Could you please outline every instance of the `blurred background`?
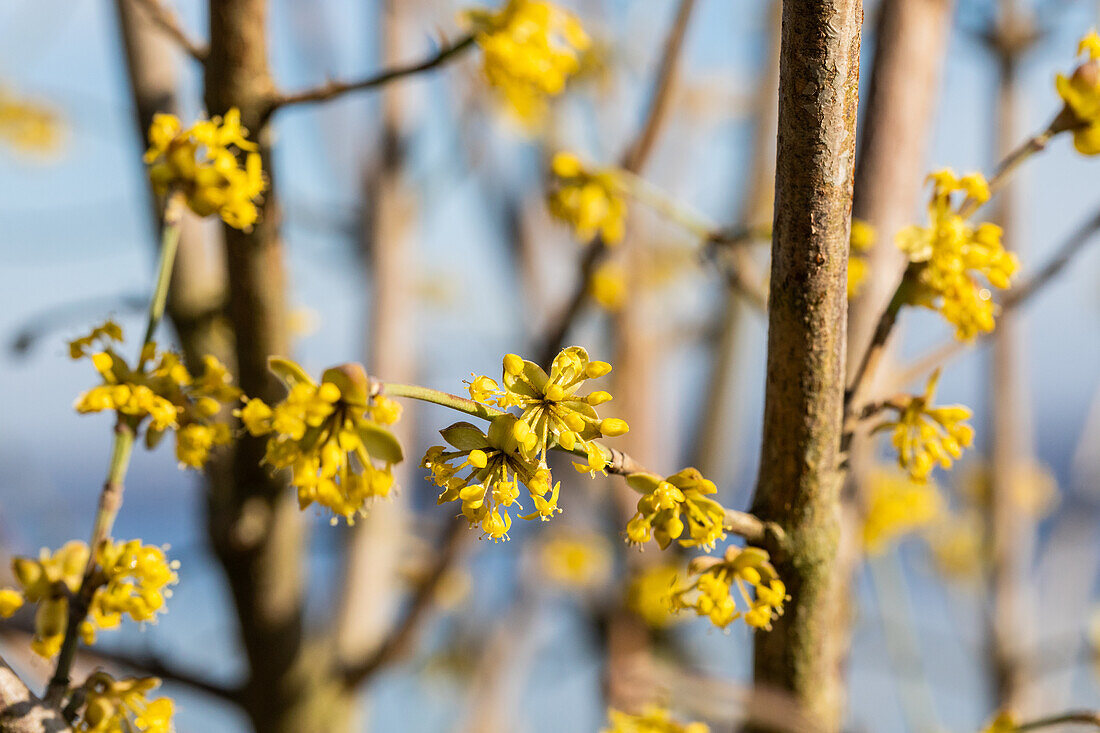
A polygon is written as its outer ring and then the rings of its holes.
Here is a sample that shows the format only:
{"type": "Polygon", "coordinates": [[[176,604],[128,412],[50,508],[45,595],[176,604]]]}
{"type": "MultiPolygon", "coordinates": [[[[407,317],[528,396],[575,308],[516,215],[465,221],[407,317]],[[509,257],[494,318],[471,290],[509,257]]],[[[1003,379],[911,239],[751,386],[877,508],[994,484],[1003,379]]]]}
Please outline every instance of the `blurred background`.
{"type": "MultiPolygon", "coordinates": [[[[479,77],[476,53],[386,88],[280,112],[272,124],[295,357],[314,374],[335,363],[361,360],[372,374],[460,393],[471,373],[497,375],[503,353],[536,354],[574,292],[585,247],[545,213],[546,161],[561,147],[612,166],[638,133],[677,3],[670,0],[578,0],[567,2],[595,41],[581,73],[538,130],[510,120],[479,77]]],[[[1004,693],[990,649],[996,594],[982,561],[992,421],[1009,404],[1015,439],[1010,470],[1027,496],[1017,581],[1026,600],[1020,654],[1026,661],[1021,706],[1039,712],[1100,705],[1092,631],[1100,542],[1097,508],[1100,468],[1100,258],[1093,247],[1013,314],[1006,382],[984,340],[945,366],[938,401],[971,406],[978,438],[957,470],[938,477],[943,503],[936,516],[856,565],[848,722],[851,730],[977,730],[1004,693]]],[[[0,4],[0,339],[0,536],[5,552],[31,553],[86,535],[108,453],[110,418],[75,415],[71,402],[96,380],[86,364],[70,362],[65,343],[111,315],[134,335],[154,276],[155,233],[119,8],[106,0],[3,0],[0,4]],[[40,147],[2,131],[24,103],[46,115],[52,132],[40,147]]],[[[578,480],[563,462],[562,515],[549,524],[518,521],[507,544],[465,538],[410,651],[372,676],[360,691],[366,710],[353,728],[383,731],[594,731],[604,722],[606,704],[650,695],[725,730],[740,708],[751,665],[751,632],[736,623],[725,634],[702,620],[655,619],[641,643],[616,627],[632,579],[659,560],[655,547],[638,555],[621,541],[611,482],[578,480]],[[573,552],[577,563],[555,571],[553,559],[573,552]]],[[[566,338],[616,365],[614,413],[631,421],[630,450],[664,473],[697,464],[715,482],[726,507],[747,508],[758,465],[766,320],[757,307],[730,290],[721,266],[684,230],[633,204],[625,245],[615,253],[566,338]]],[[[933,35],[885,84],[925,83],[930,95],[915,161],[896,156],[911,190],[885,230],[925,220],[924,173],[943,167],[990,171],[1002,149],[1043,128],[1060,108],[1052,77],[1071,68],[1078,38],[1098,21],[1096,2],[911,1],[939,7],[942,53],[933,35]]],[[[642,175],[680,202],[721,226],[769,224],[776,3],[769,0],[698,0],[691,11],[668,111],[642,175]]],[[[170,447],[136,454],[115,535],[168,544],[182,568],[169,613],[153,626],[103,633],[99,647],[133,657],[157,657],[220,684],[233,685],[247,673],[225,576],[207,545],[202,477],[176,469],[170,447]]],[[[430,55],[441,37],[456,38],[459,3],[425,0],[393,2],[270,0],[269,57],[280,87],[298,89],[430,55]]],[[[331,626],[348,585],[347,556],[356,550],[391,566],[396,580],[380,590],[371,624],[392,624],[433,559],[452,508],[439,508],[417,460],[452,418],[443,408],[409,406],[401,497],[374,522],[373,546],[314,510],[306,511],[307,623],[331,626]]],[[[1059,139],[1022,170],[1002,210],[1027,278],[1100,211],[1099,165],[1059,139]]],[[[248,719],[235,705],[167,678],[181,733],[248,731],[248,719]]],[[[203,112],[199,67],[154,30],[153,55],[136,63],[163,65],[185,122],[203,112]]],[[[898,373],[952,336],[936,313],[907,311],[894,358],[898,373]]],[[[217,227],[207,222],[193,231],[195,297],[223,289],[217,227]]],[[[867,2],[862,64],[865,101],[876,56],[879,12],[902,2],[867,2]]],[[[195,37],[205,36],[206,2],[178,0],[173,9],[195,37]]],[[[873,254],[868,293],[892,290],[896,267],[873,254]]],[[[765,272],[767,245],[755,244],[741,265],[765,272]]],[[[22,668],[47,672],[42,661],[19,659],[22,668]]],[[[21,642],[9,629],[3,654],[21,642]]],[[[905,386],[920,390],[929,369],[905,386]]]]}

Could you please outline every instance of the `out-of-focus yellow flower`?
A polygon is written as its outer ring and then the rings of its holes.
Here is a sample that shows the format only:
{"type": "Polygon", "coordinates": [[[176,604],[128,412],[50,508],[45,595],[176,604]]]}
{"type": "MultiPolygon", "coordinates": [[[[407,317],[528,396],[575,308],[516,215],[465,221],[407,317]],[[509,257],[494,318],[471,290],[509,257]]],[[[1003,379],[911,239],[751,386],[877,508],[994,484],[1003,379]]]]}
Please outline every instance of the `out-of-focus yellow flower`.
{"type": "Polygon", "coordinates": [[[962,192],[969,201],[986,202],[990,196],[988,184],[980,174],[975,173],[958,178],[951,170],[943,170],[928,176],[933,185],[933,193],[929,207],[930,223],[929,227],[911,226],[898,233],[897,245],[910,259],[912,276],[910,302],[939,311],[955,328],[956,339],[970,340],[980,333],[993,331],[994,325],[994,307],[989,290],[979,285],[975,277],[981,274],[994,288],[1009,288],[1011,278],[1018,268],[1017,258],[1002,247],[1000,226],[984,222],[975,228],[961,216],[952,201],[952,194],[962,192]]]}
{"type": "MultiPolygon", "coordinates": [[[[172,594],[167,586],[176,583],[178,562],[168,562],[161,548],[142,545],[139,539],[126,542],[107,541],[100,551],[91,578],[95,590],[89,608],[89,616],[80,626],[81,637],[86,644],[94,644],[97,628],[108,629],[117,627],[125,614],[137,622],[154,621],[158,612],[164,612],[164,599],[172,594]]],[[[9,617],[25,603],[36,603],[35,632],[30,648],[39,655],[48,658],[55,656],[60,650],[68,623],[69,597],[79,591],[88,562],[89,548],[84,542],[72,541],[56,551],[41,550],[38,559],[14,557],[11,568],[21,590],[7,589],[0,591],[0,616],[9,617]]]]}
{"type": "Polygon", "coordinates": [[[565,588],[579,590],[587,590],[601,586],[606,583],[610,576],[612,564],[611,549],[606,539],[595,533],[571,533],[561,533],[544,541],[539,549],[539,564],[546,578],[565,588]]]}
{"type": "MultiPolygon", "coordinates": [[[[1048,468],[1032,460],[1025,460],[1013,464],[1008,476],[1008,488],[1015,506],[1031,518],[1040,519],[1046,516],[1057,506],[1059,498],[1057,480],[1048,468]]],[[[961,467],[957,485],[967,500],[980,509],[987,510],[991,505],[992,476],[989,465],[982,460],[971,460],[961,467]]]]}
{"type": "Polygon", "coordinates": [[[641,714],[635,715],[613,709],[608,709],[609,727],[604,729],[601,733],[709,733],[709,727],[702,722],[695,722],[684,724],[676,722],[666,708],[651,705],[645,708],[641,714]]]}
{"type": "Polygon", "coordinates": [[[589,294],[598,305],[611,312],[619,312],[625,303],[628,293],[625,271],[621,264],[613,262],[606,262],[597,267],[590,279],[588,285],[589,294]]]}
{"type": "Polygon", "coordinates": [[[493,419],[486,434],[470,423],[459,422],[439,432],[455,450],[448,450],[443,446],[434,446],[428,449],[421,464],[431,472],[433,481],[443,490],[438,499],[439,504],[460,500],[463,514],[472,527],[480,525],[484,534],[494,540],[507,540],[512,521],[508,509],[514,504],[519,507],[520,484],[525,486],[536,510],[522,518],[528,520],[538,518],[548,520],[562,510],[557,506],[560,484],[553,484],[550,469],[523,451],[518,435],[529,436],[527,429],[514,415],[507,414],[493,419]],[[469,472],[464,476],[458,475],[467,468],[469,472]]]}
{"type": "Polygon", "coordinates": [[[173,703],[170,698],[162,697],[150,700],[148,694],[161,685],[160,679],[154,677],[115,679],[105,672],[97,670],[82,685],[86,702],[74,729],[83,733],[169,733],[172,729],[173,703]]]}
{"type": "Polygon", "coordinates": [[[847,295],[849,299],[854,298],[858,293],[869,273],[869,263],[864,255],[873,247],[876,235],[874,227],[867,222],[859,219],[853,219],[851,223],[849,261],[847,279],[847,295]]]}
{"type": "Polygon", "coordinates": [[[176,436],[176,455],[182,467],[200,468],[205,464],[213,447],[231,443],[232,437],[228,424],[215,420],[222,407],[238,400],[241,392],[231,384],[231,377],[226,367],[212,355],[204,356],[202,372],[194,377],[172,351],[157,352],[155,344],[150,344],[137,367],[131,368],[115,348],[123,339],[122,330],[116,323],[109,321],[92,330],[90,334],[70,342],[70,355],[75,359],[89,357],[104,383],[80,395],[74,406],[79,413],[114,411],[123,419],[130,421],[136,431],[148,417],[145,439],[148,447],[156,445],[166,431],[173,430],[176,436]]]}
{"type": "Polygon", "coordinates": [[[919,482],[894,469],[879,467],[871,471],[868,480],[862,530],[863,549],[869,554],[881,554],[891,544],[906,534],[929,525],[938,517],[942,509],[942,498],[935,483],[930,481],[919,482]]]}
{"type": "Polygon", "coordinates": [[[937,463],[945,469],[950,469],[953,463],[972,442],[974,433],[973,428],[965,422],[971,415],[971,410],[961,405],[933,407],[933,398],[940,372],[937,368],[928,381],[924,394],[910,396],[904,404],[888,406],[898,412],[896,420],[888,420],[875,428],[875,432],[892,429],[892,442],[898,453],[898,464],[908,472],[912,480],[920,482],[926,480],[937,463]]]}
{"type": "Polygon", "coordinates": [[[685,620],[684,616],[673,612],[671,597],[679,571],[678,567],[671,563],[660,563],[642,569],[628,582],[626,590],[626,606],[650,627],[656,629],[662,629],[685,620]]]}
{"type": "Polygon", "coordinates": [[[502,387],[488,376],[477,376],[468,385],[471,398],[483,404],[492,404],[502,409],[517,407],[521,410],[514,437],[521,452],[546,466],[546,452],[557,444],[569,452],[579,446],[586,450],[587,464],[574,463],[579,471],[594,473],[607,467],[604,454],[594,440],[603,436],[616,437],[629,431],[624,420],[613,418],[600,419],[594,407],[611,400],[611,395],[603,390],[579,396],[578,392],[586,380],[602,377],[611,371],[611,365],[601,361],[591,361],[587,352],[581,347],[573,346],[562,350],[554,359],[549,375],[541,367],[514,354],[507,354],[503,360],[502,387]]]}
{"type": "Polygon", "coordinates": [[[727,549],[723,558],[706,556],[693,559],[688,567],[689,575],[697,577],[688,585],[672,592],[672,605],[675,610],[693,609],[698,616],[707,616],[716,627],[724,628],[740,617],[752,628],[771,630],[771,622],[783,614],[785,601],[789,599],[784,583],[779,578],[766,551],[755,547],[740,548],[732,546],[727,549]],[[732,591],[735,587],[746,608],[743,612],[735,602],[732,591]],[[754,594],[749,594],[749,588],[754,589],[754,594]]]}
{"type": "Polygon", "coordinates": [[[368,499],[388,496],[393,485],[392,465],[404,459],[399,441],[383,426],[396,420],[401,411],[388,399],[369,395],[368,379],[362,365],[346,364],[325,370],[319,385],[298,365],[285,359],[271,358],[268,366],[288,387],[286,399],[272,407],[257,398],[246,399],[244,406],[234,412],[252,436],[269,436],[263,461],[276,469],[288,469],[302,509],[316,502],[352,523],[357,515],[365,514],[368,499]]]}
{"type": "Polygon", "coordinates": [[[483,54],[483,71],[489,84],[500,93],[518,119],[530,123],[540,118],[545,111],[547,98],[562,93],[569,77],[580,69],[581,53],[589,47],[590,41],[579,21],[571,14],[552,3],[539,0],[509,0],[500,10],[472,9],[463,13],[462,18],[475,35],[475,39],[483,54]]]}
{"type": "Polygon", "coordinates": [[[947,577],[959,580],[971,580],[979,577],[986,563],[987,554],[984,536],[985,529],[982,518],[977,512],[968,511],[960,515],[946,514],[928,530],[927,539],[934,563],[938,571],[947,577]]]}
{"type": "Polygon", "coordinates": [[[716,501],[707,496],[717,492],[715,484],[704,478],[696,468],[688,468],[663,479],[656,475],[641,473],[630,474],[627,478],[628,484],[642,495],[638,502],[637,512],[627,525],[626,533],[629,543],[641,545],[655,537],[661,549],[665,549],[677,539],[682,546],[712,548],[716,542],[727,537],[724,528],[725,509],[716,501]],[[686,527],[689,536],[682,539],[686,527]]]}
{"type": "Polygon", "coordinates": [[[19,97],[7,90],[0,88],[0,139],[19,151],[39,155],[52,153],[58,149],[61,136],[61,127],[54,112],[40,105],[19,97]]]}
{"type": "Polygon", "coordinates": [[[1058,73],[1055,82],[1056,90],[1064,102],[1063,116],[1068,118],[1067,127],[1072,130],[1075,148],[1084,155],[1094,155],[1100,152],[1100,38],[1095,31],[1090,31],[1078,44],[1077,56],[1087,55],[1087,59],[1078,65],[1070,77],[1058,73]]]}
{"type": "Polygon", "coordinates": [[[240,111],[233,107],[223,116],[199,121],[185,130],[179,118],[169,114],[156,114],[149,130],[149,148],[145,154],[153,187],[162,196],[173,190],[182,191],[190,208],[199,216],[219,215],[229,226],[247,231],[256,223],[259,213],[255,203],[266,188],[260,155],[256,144],[247,139],[247,130],[240,125],[240,111]],[[242,154],[244,159],[243,167],[239,159],[242,154]]]}
{"type": "Polygon", "coordinates": [[[1018,728],[1018,722],[1013,714],[1007,711],[1001,711],[984,727],[982,733],[1014,733],[1018,728]]]}
{"type": "Polygon", "coordinates": [[[585,166],[576,155],[566,152],[559,152],[552,158],[551,169],[554,175],[554,183],[548,196],[548,207],[553,216],[571,225],[576,239],[587,242],[599,234],[605,244],[616,245],[624,235],[627,210],[625,197],[615,169],[591,169],[585,166]]]}

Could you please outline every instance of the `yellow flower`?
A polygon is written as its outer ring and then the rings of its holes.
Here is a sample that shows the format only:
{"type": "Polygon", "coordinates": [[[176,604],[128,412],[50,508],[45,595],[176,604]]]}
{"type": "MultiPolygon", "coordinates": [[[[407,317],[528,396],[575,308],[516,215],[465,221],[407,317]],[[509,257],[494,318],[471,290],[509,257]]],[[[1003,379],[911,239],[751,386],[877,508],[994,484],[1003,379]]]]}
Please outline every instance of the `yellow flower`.
{"type": "Polygon", "coordinates": [[[673,720],[670,713],[666,708],[650,705],[645,708],[641,714],[635,715],[609,708],[608,714],[610,727],[604,729],[601,733],[709,733],[709,727],[703,723],[697,722],[682,724],[673,720]]]}
{"type": "Polygon", "coordinates": [[[183,192],[189,206],[197,215],[205,217],[217,213],[229,226],[248,231],[259,218],[255,202],[266,188],[261,161],[256,144],[247,139],[247,130],[240,126],[240,111],[233,107],[223,116],[199,121],[185,130],[177,117],[167,114],[155,115],[149,131],[149,148],[145,154],[153,187],[162,196],[173,190],[183,192]],[[243,167],[240,160],[243,153],[243,167]]]}
{"type": "Polygon", "coordinates": [[[962,192],[966,198],[980,203],[989,199],[990,193],[985,179],[977,173],[958,178],[948,169],[928,176],[933,183],[933,193],[929,207],[930,223],[929,227],[911,226],[898,233],[897,244],[911,261],[909,280],[913,286],[909,302],[939,311],[955,328],[958,340],[971,340],[979,333],[992,331],[994,327],[994,308],[989,290],[979,285],[976,276],[981,275],[994,287],[1002,289],[1009,287],[1011,278],[1018,267],[1017,257],[1002,247],[1000,226],[984,222],[975,228],[959,215],[952,199],[953,193],[962,192]]]}
{"type": "Polygon", "coordinates": [[[53,153],[59,147],[61,130],[55,113],[47,108],[19,97],[4,89],[0,89],[0,138],[19,151],[37,154],[53,153]]]}
{"type": "MultiPolygon", "coordinates": [[[[1008,479],[1008,488],[1015,506],[1029,517],[1039,519],[1048,515],[1056,506],[1059,500],[1057,480],[1048,468],[1032,460],[1022,460],[1013,464],[1008,479]]],[[[973,460],[963,467],[957,484],[965,498],[981,511],[988,511],[991,504],[992,478],[989,465],[979,460],[973,460]]]]}
{"type": "Polygon", "coordinates": [[[160,680],[156,677],[115,679],[105,672],[96,671],[82,685],[86,702],[79,719],[75,725],[75,730],[88,733],[169,733],[172,729],[171,720],[175,706],[170,698],[164,697],[148,700],[149,693],[160,685],[160,680]]]}
{"type": "Polygon", "coordinates": [[[531,432],[513,415],[507,414],[493,419],[486,434],[470,423],[459,422],[439,432],[455,450],[448,450],[441,445],[428,448],[421,465],[431,472],[432,480],[443,490],[438,497],[438,504],[460,500],[463,514],[472,527],[479,525],[485,535],[494,540],[507,540],[512,521],[508,510],[514,503],[519,509],[519,485],[525,486],[536,510],[522,518],[526,520],[537,518],[548,520],[561,510],[557,506],[560,484],[553,484],[550,470],[523,451],[519,435],[529,436],[531,432]],[[465,477],[457,475],[467,469],[465,477]]]}
{"type": "Polygon", "coordinates": [[[983,729],[982,733],[1012,733],[1018,729],[1018,723],[1013,714],[1007,711],[1000,711],[983,729]]]}
{"type": "Polygon", "coordinates": [[[724,526],[725,510],[718,502],[707,497],[717,491],[715,484],[704,478],[696,468],[688,468],[663,479],[651,474],[637,473],[627,476],[627,483],[642,495],[637,504],[637,512],[627,525],[626,533],[629,543],[641,545],[655,537],[661,549],[665,549],[676,539],[685,547],[699,546],[712,549],[716,542],[725,538],[724,526]],[[681,539],[686,527],[689,537],[681,539]]]}
{"type": "Polygon", "coordinates": [[[240,391],[232,385],[228,369],[212,355],[204,356],[202,373],[192,376],[176,354],[168,351],[158,353],[151,343],[138,368],[131,368],[115,348],[123,339],[122,329],[110,320],[87,335],[70,342],[70,355],[75,359],[89,357],[104,382],[80,396],[73,407],[80,413],[113,411],[137,428],[148,417],[145,439],[148,447],[156,446],[166,430],[174,430],[176,435],[176,454],[181,466],[202,468],[214,447],[231,443],[232,437],[228,425],[214,421],[221,408],[239,399],[240,391]]]}
{"type": "Polygon", "coordinates": [[[673,563],[659,563],[643,569],[629,581],[626,591],[626,606],[651,628],[658,629],[666,628],[684,619],[684,617],[674,613],[671,604],[671,595],[680,569],[673,563]]]}
{"type": "Polygon", "coordinates": [[[601,535],[594,533],[570,533],[557,535],[543,542],[539,550],[539,563],[546,577],[551,581],[565,588],[584,590],[595,588],[604,585],[610,577],[612,561],[610,548],[607,541],[601,535]]]}
{"type": "Polygon", "coordinates": [[[978,578],[984,567],[987,556],[987,550],[984,538],[985,529],[982,517],[973,510],[960,515],[947,514],[929,530],[927,540],[936,568],[945,576],[961,580],[970,580],[978,578]]]}
{"type": "MultiPolygon", "coordinates": [[[[88,644],[94,643],[97,628],[115,628],[124,614],[139,622],[152,621],[163,608],[165,597],[170,595],[167,586],[176,582],[175,569],[179,563],[168,563],[161,549],[142,545],[138,539],[127,542],[107,542],[100,551],[91,578],[95,588],[89,608],[89,617],[81,624],[80,631],[83,641],[88,644]]],[[[41,550],[38,559],[15,557],[12,562],[13,574],[21,590],[7,589],[0,591],[0,616],[8,616],[25,603],[36,603],[35,632],[31,646],[36,653],[47,658],[55,656],[60,650],[68,623],[69,597],[80,589],[88,562],[89,550],[85,542],[71,541],[56,551],[41,550]]]]}
{"type": "Polygon", "coordinates": [[[888,420],[875,428],[875,432],[892,429],[892,442],[898,453],[899,466],[906,470],[914,481],[924,482],[937,464],[948,470],[973,440],[974,430],[966,421],[971,417],[971,410],[961,405],[933,407],[932,402],[940,372],[938,368],[930,377],[923,395],[909,397],[904,403],[888,406],[897,412],[896,420],[888,420]]]}
{"type": "Polygon", "coordinates": [[[1068,78],[1062,74],[1057,74],[1055,82],[1056,90],[1064,102],[1062,116],[1067,118],[1067,127],[1072,130],[1075,148],[1084,155],[1094,155],[1100,152],[1100,38],[1095,31],[1091,31],[1079,43],[1077,55],[1087,55],[1088,59],[1080,64],[1068,78]]]}
{"type": "Polygon", "coordinates": [[[400,443],[381,423],[394,421],[399,413],[390,401],[370,396],[367,375],[360,364],[347,364],[325,370],[319,386],[296,363],[272,357],[268,366],[288,387],[289,392],[282,402],[272,407],[257,399],[247,399],[243,407],[234,412],[252,436],[268,435],[264,462],[277,469],[291,469],[291,484],[297,489],[301,509],[316,502],[352,523],[357,515],[365,514],[368,499],[388,496],[393,485],[392,465],[404,459],[400,443]]]}
{"type": "Polygon", "coordinates": [[[519,448],[526,456],[537,457],[541,465],[546,466],[546,452],[556,445],[568,451],[583,447],[587,455],[587,464],[574,464],[580,471],[594,473],[605,468],[606,462],[603,452],[593,440],[604,436],[613,437],[627,433],[628,427],[624,420],[612,418],[600,419],[594,407],[613,399],[605,390],[583,395],[577,394],[585,381],[601,377],[611,372],[611,364],[591,360],[583,348],[574,346],[562,350],[554,359],[549,376],[541,367],[514,354],[504,356],[502,387],[488,377],[476,377],[469,385],[471,398],[484,404],[493,404],[502,409],[517,407],[521,410],[515,430],[519,448]]]}
{"type": "Polygon", "coordinates": [[[555,178],[553,187],[548,196],[549,211],[553,216],[571,225],[577,239],[586,242],[592,239],[598,234],[607,245],[617,244],[623,237],[627,210],[626,203],[615,169],[590,169],[585,167],[577,156],[566,152],[559,152],[553,157],[551,168],[555,178]]]}
{"type": "Polygon", "coordinates": [[[868,223],[859,219],[853,219],[851,223],[849,263],[847,277],[847,298],[852,299],[858,294],[869,273],[869,267],[867,259],[861,255],[867,253],[873,246],[876,234],[874,228],[868,223]]]}
{"type": "Polygon", "coordinates": [[[139,539],[124,542],[108,541],[100,550],[97,557],[99,568],[97,577],[103,584],[96,592],[90,607],[90,615],[96,627],[106,629],[117,627],[125,614],[138,623],[154,621],[158,613],[164,611],[165,599],[171,596],[170,586],[177,582],[178,561],[169,562],[162,548],[142,544],[139,539]]]}
{"type": "Polygon", "coordinates": [[[673,610],[694,609],[697,615],[708,617],[715,626],[723,629],[740,617],[752,628],[771,630],[771,622],[784,613],[783,604],[789,599],[784,583],[779,579],[766,551],[755,547],[739,548],[731,545],[722,559],[707,556],[694,558],[688,566],[689,575],[698,576],[688,585],[673,591],[671,598],[673,610]],[[745,607],[744,612],[739,608],[731,593],[735,586],[745,607]],[[754,591],[754,595],[749,593],[750,586],[754,591]]]}
{"type": "Polygon", "coordinates": [[[935,484],[928,481],[920,482],[912,480],[909,476],[888,468],[875,468],[869,475],[863,519],[862,536],[864,551],[870,554],[880,554],[894,541],[914,530],[927,526],[937,518],[942,509],[942,498],[935,484]]]}
{"type": "Polygon", "coordinates": [[[588,289],[590,296],[598,305],[610,312],[619,312],[625,303],[628,293],[624,269],[619,263],[607,262],[596,268],[591,277],[588,284],[588,289]]]}
{"type": "Polygon", "coordinates": [[[461,16],[474,33],[476,42],[483,52],[483,72],[489,84],[500,93],[518,119],[529,123],[538,119],[545,110],[547,97],[559,95],[564,89],[567,79],[580,69],[581,53],[589,47],[590,41],[578,20],[571,14],[551,3],[538,0],[509,0],[500,10],[470,9],[461,16]]]}

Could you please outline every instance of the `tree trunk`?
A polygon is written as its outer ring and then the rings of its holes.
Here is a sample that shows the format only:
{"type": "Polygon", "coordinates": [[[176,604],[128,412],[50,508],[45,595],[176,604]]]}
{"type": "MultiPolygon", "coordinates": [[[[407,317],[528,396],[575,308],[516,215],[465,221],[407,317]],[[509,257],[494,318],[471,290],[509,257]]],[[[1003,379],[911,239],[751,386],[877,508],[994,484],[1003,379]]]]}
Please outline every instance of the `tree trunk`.
{"type": "MultiPolygon", "coordinates": [[[[308,645],[303,632],[303,521],[288,486],[261,464],[265,441],[243,435],[236,444],[229,476],[215,477],[209,496],[208,528],[214,549],[226,573],[235,602],[242,642],[250,667],[241,701],[256,730],[265,733],[322,733],[348,729],[348,706],[342,685],[332,674],[331,654],[325,644],[308,645]]],[[[266,369],[269,355],[289,355],[284,268],[270,141],[265,116],[274,87],[267,60],[266,31],[266,0],[220,0],[210,6],[210,46],[205,79],[207,112],[220,115],[232,107],[240,108],[242,123],[258,141],[270,187],[265,196],[260,220],[250,233],[224,226],[229,293],[229,315],[233,327],[239,384],[246,394],[269,401],[280,400],[284,388],[266,369]]]]}
{"type": "Polygon", "coordinates": [[[839,488],[842,477],[838,464],[843,404],[847,302],[845,285],[848,255],[862,9],[860,0],[785,0],[784,5],[780,66],[779,114],[763,447],[753,511],[764,520],[780,523],[788,538],[774,560],[793,598],[771,632],[757,633],[754,669],[758,687],[789,694],[793,703],[827,732],[839,729],[842,706],[841,662],[844,650],[833,630],[840,620],[843,584],[835,568],[839,531],[839,488]]]}

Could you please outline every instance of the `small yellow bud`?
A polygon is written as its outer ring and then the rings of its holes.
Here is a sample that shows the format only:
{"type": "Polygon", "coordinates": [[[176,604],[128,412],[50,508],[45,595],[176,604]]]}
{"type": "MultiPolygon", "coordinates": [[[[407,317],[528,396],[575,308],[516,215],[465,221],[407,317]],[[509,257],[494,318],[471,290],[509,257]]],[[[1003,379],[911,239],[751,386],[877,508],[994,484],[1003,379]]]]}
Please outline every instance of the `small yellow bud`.
{"type": "Polygon", "coordinates": [[[600,432],[604,435],[611,437],[623,435],[629,431],[629,427],[624,420],[616,418],[605,418],[600,423],[600,432]]]}
{"type": "Polygon", "coordinates": [[[503,360],[503,367],[505,372],[512,376],[518,376],[523,372],[524,366],[524,362],[522,358],[515,354],[507,354],[503,360]]]}
{"type": "Polygon", "coordinates": [[[485,468],[487,464],[487,457],[484,451],[479,449],[475,449],[470,452],[468,459],[469,463],[479,469],[485,468]]]}
{"type": "Polygon", "coordinates": [[[611,372],[612,367],[609,363],[601,361],[591,361],[586,367],[585,372],[587,377],[592,379],[601,377],[611,372]]]}
{"type": "Polygon", "coordinates": [[[564,390],[560,385],[554,384],[548,384],[545,390],[545,399],[551,402],[559,402],[563,400],[565,396],[564,390]]]}
{"type": "Polygon", "coordinates": [[[341,393],[339,388],[331,382],[324,382],[317,391],[317,397],[325,402],[334,403],[340,399],[341,393]]]}
{"type": "Polygon", "coordinates": [[[589,405],[596,406],[603,404],[611,400],[612,396],[607,391],[597,391],[588,395],[586,399],[589,405]]]}

